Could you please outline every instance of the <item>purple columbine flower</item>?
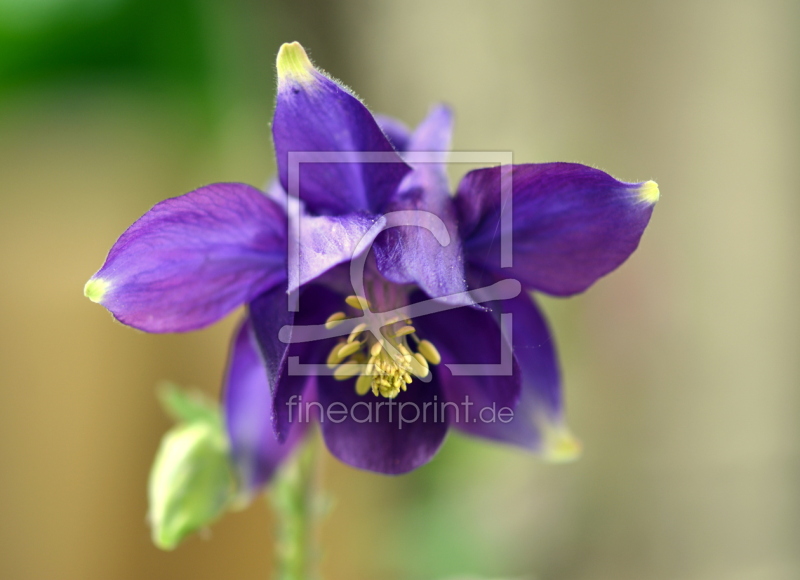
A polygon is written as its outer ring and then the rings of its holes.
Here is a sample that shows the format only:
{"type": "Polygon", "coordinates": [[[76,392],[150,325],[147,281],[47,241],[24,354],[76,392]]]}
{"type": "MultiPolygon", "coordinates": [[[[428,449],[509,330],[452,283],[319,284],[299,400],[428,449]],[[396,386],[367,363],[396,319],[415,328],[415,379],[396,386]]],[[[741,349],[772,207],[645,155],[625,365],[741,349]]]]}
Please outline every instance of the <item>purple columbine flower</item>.
{"type": "Polygon", "coordinates": [[[278,94],[272,127],[279,175],[266,194],[244,184],[213,184],[158,204],[121,235],[101,269],[86,284],[85,293],[123,323],[148,332],[179,332],[203,328],[246,303],[247,316],[234,339],[225,384],[224,406],[232,452],[245,489],[253,491],[263,485],[303,433],[311,414],[318,419],[327,448],[339,459],[355,467],[388,474],[406,473],[431,460],[451,426],[475,435],[515,444],[558,460],[576,454],[577,444],[564,426],[560,374],[548,326],[528,290],[563,296],[579,293],[624,262],[637,246],[659,195],[655,182],[623,183],[596,169],[572,163],[529,164],[476,170],[465,175],[454,196],[449,193],[444,167],[452,128],[452,112],[438,105],[413,133],[396,120],[374,116],[350,91],[313,67],[300,44],[283,44],[277,58],[278,94]],[[505,267],[501,256],[503,175],[511,181],[513,195],[511,267],[505,267]],[[291,356],[303,364],[325,365],[331,372],[308,375],[289,372],[291,356]],[[483,287],[524,287],[512,297],[480,296],[483,287]],[[303,164],[294,183],[290,155],[302,151],[315,162],[303,164]],[[362,265],[360,292],[354,291],[350,270],[355,260],[362,265]],[[398,227],[386,228],[390,215],[406,216],[398,227]],[[401,405],[421,411],[397,419],[401,405]],[[287,308],[287,296],[299,298],[299,311],[287,308]],[[473,374],[453,371],[458,364],[480,369],[473,374]],[[484,372],[505,359],[508,371],[484,372]],[[294,248],[298,262],[289,267],[286,254],[294,248]],[[493,421],[477,415],[483,409],[494,409],[493,421]],[[300,336],[308,329],[318,331],[317,341],[300,336]],[[319,152],[340,154],[334,162],[319,152]],[[380,154],[376,163],[361,153],[380,154]],[[428,152],[422,163],[413,152],[428,152]],[[510,329],[503,314],[512,314],[510,329]]]}

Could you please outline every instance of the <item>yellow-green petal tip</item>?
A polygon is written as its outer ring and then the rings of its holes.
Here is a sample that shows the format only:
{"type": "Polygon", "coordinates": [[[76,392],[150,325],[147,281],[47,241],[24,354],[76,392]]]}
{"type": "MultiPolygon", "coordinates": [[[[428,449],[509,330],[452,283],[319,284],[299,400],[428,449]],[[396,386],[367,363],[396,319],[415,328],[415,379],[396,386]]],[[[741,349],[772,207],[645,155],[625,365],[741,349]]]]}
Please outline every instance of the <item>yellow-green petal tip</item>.
{"type": "Polygon", "coordinates": [[[650,180],[641,185],[638,191],[639,200],[650,204],[654,204],[659,200],[660,194],[658,184],[654,181],[650,180]]]}
{"type": "Polygon", "coordinates": [[[109,281],[99,278],[92,278],[84,285],[84,295],[92,301],[100,304],[110,285],[109,281]]]}
{"type": "Polygon", "coordinates": [[[565,463],[574,461],[578,459],[582,452],[582,446],[580,441],[571,433],[567,427],[562,425],[554,426],[550,425],[545,428],[542,455],[543,459],[549,462],[556,463],[565,463]]]}
{"type": "Polygon", "coordinates": [[[276,63],[279,81],[291,79],[296,82],[305,83],[315,80],[313,74],[314,68],[304,48],[297,42],[284,43],[279,50],[276,63]]]}

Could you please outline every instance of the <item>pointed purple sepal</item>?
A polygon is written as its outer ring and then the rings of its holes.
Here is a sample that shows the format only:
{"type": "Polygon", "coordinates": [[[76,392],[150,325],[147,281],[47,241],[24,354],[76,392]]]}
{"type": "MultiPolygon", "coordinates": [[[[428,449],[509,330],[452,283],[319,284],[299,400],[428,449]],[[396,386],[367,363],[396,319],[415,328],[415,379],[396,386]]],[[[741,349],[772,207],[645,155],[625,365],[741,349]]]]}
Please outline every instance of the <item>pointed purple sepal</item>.
{"type": "Polygon", "coordinates": [[[510,175],[513,228],[510,232],[512,267],[501,269],[501,237],[503,198],[501,194],[501,167],[472,171],[461,181],[456,198],[467,260],[478,268],[486,268],[496,275],[516,278],[526,287],[555,295],[566,296],[584,291],[598,279],[621,265],[637,247],[658,198],[658,188],[654,182],[624,183],[599,170],[573,163],[549,163],[513,166],[510,175]]]}
{"type": "Polygon", "coordinates": [[[280,181],[288,193],[300,197],[310,213],[333,215],[361,211],[380,213],[393,197],[401,180],[410,169],[401,159],[367,108],[346,89],[314,68],[299,43],[282,45],[277,62],[279,85],[273,124],[273,134],[280,181]],[[386,157],[387,161],[374,163],[364,159],[364,154],[378,153],[386,157]],[[299,165],[293,155],[297,153],[303,154],[303,163],[299,165]],[[336,159],[325,159],[329,155],[334,155],[336,159]]]}
{"type": "Polygon", "coordinates": [[[130,227],[113,246],[103,266],[86,285],[85,294],[108,309],[123,323],[148,332],[179,332],[199,329],[218,320],[237,307],[286,279],[286,218],[283,210],[260,191],[245,184],[221,183],[206,186],[181,196],[160,202],[130,227]]]}

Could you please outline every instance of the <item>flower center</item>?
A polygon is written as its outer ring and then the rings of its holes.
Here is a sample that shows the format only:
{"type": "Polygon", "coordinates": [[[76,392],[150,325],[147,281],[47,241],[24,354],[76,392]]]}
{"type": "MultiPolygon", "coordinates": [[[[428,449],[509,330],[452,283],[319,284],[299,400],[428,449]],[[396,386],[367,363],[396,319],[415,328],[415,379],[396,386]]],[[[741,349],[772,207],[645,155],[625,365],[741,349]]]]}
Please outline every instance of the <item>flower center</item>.
{"type": "MultiPolygon", "coordinates": [[[[363,322],[354,327],[348,337],[339,341],[330,352],[327,359],[328,367],[334,369],[334,379],[342,381],[358,376],[355,385],[356,393],[363,395],[370,391],[376,396],[394,398],[402,391],[406,391],[414,376],[424,379],[430,373],[429,364],[439,364],[441,358],[437,349],[430,341],[419,338],[410,318],[398,314],[387,315],[371,312],[371,304],[366,298],[358,296],[348,296],[345,301],[350,308],[360,312],[370,323],[363,322]]],[[[341,311],[331,315],[326,322],[327,328],[333,328],[349,318],[345,312],[341,311]]]]}

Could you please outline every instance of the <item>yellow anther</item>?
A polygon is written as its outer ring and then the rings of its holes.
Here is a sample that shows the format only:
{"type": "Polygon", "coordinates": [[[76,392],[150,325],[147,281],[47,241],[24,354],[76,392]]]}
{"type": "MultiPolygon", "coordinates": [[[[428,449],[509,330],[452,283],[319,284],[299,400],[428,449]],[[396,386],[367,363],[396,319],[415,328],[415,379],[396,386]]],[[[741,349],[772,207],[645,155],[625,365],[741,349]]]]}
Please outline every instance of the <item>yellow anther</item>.
{"type": "Polygon", "coordinates": [[[329,316],[325,323],[325,329],[333,329],[347,319],[347,315],[343,312],[336,312],[329,316]]]}
{"type": "Polygon", "coordinates": [[[370,391],[372,383],[372,377],[367,374],[362,374],[356,381],[355,389],[358,395],[364,395],[370,391]]]}
{"type": "Polygon", "coordinates": [[[362,346],[360,342],[348,342],[338,349],[338,356],[340,360],[344,359],[360,350],[362,346]]]}
{"type": "Polygon", "coordinates": [[[360,310],[364,310],[369,308],[370,304],[366,298],[359,296],[351,295],[345,298],[345,302],[353,308],[360,310]]]}
{"type": "Polygon", "coordinates": [[[421,378],[424,378],[428,376],[430,372],[427,361],[419,353],[415,353],[415,354],[409,362],[409,366],[411,371],[415,375],[421,378]]]}
{"type": "Polygon", "coordinates": [[[333,375],[335,380],[342,381],[349,379],[353,377],[358,374],[361,369],[361,365],[353,363],[345,363],[336,368],[333,375]]]}
{"type": "Polygon", "coordinates": [[[429,362],[433,364],[439,364],[441,361],[441,356],[437,349],[430,341],[426,340],[421,340],[417,346],[419,353],[429,362]]]}
{"type": "Polygon", "coordinates": [[[413,333],[417,330],[413,326],[407,325],[402,327],[392,335],[396,338],[408,335],[413,333]]]}
{"type": "Polygon", "coordinates": [[[326,361],[326,365],[331,369],[335,367],[340,363],[342,359],[339,355],[338,352],[341,347],[344,343],[340,342],[333,347],[328,356],[326,361]]]}
{"type": "MultiPolygon", "coordinates": [[[[433,344],[426,340],[420,340],[410,319],[405,314],[401,313],[381,320],[381,332],[373,333],[367,323],[360,323],[352,329],[347,338],[340,339],[329,354],[327,360],[328,368],[334,368],[334,378],[340,382],[357,376],[354,387],[357,394],[362,395],[371,390],[374,395],[393,398],[406,390],[416,377],[424,378],[430,375],[429,364],[439,364],[441,356],[433,344]],[[413,352],[408,343],[412,340],[417,352],[413,352]]],[[[363,296],[351,295],[345,299],[348,306],[360,310],[372,309],[369,300],[363,296]]],[[[346,312],[336,312],[329,317],[326,326],[331,328],[348,319],[346,312]]]]}
{"type": "Polygon", "coordinates": [[[369,327],[366,323],[360,323],[353,329],[348,337],[347,342],[353,342],[358,336],[361,333],[369,327]]]}
{"type": "Polygon", "coordinates": [[[387,398],[395,398],[399,394],[401,387],[395,383],[390,383],[384,380],[373,382],[372,389],[374,394],[383,396],[387,398]]]}

